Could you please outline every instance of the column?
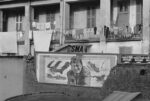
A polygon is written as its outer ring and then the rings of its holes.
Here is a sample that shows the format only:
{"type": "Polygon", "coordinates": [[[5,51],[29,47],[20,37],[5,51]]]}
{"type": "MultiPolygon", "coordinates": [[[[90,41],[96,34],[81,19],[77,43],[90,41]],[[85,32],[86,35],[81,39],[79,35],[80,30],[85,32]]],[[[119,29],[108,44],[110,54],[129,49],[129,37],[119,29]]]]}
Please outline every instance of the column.
{"type": "Polygon", "coordinates": [[[142,49],[142,53],[145,54],[149,54],[150,52],[150,48],[149,50],[150,44],[150,26],[149,28],[150,22],[150,0],[143,0],[143,36],[142,49]]]}
{"type": "Polygon", "coordinates": [[[65,2],[64,3],[64,16],[63,14],[64,18],[63,16],[64,20],[63,18],[64,24],[63,22],[64,26],[65,31],[66,30],[70,29],[70,4],[69,4],[65,2]]]}
{"type": "Polygon", "coordinates": [[[4,11],[0,10],[0,32],[4,31],[3,30],[3,12],[4,11]]]}
{"type": "Polygon", "coordinates": [[[100,21],[101,25],[100,23],[101,26],[107,25],[105,26],[110,26],[110,17],[111,15],[110,14],[112,13],[110,12],[111,10],[110,11],[111,7],[110,3],[111,5],[111,0],[100,0],[100,21]]]}
{"type": "Polygon", "coordinates": [[[25,6],[25,29],[26,27],[25,32],[25,37],[24,35],[25,39],[25,55],[28,55],[30,52],[30,47],[29,38],[30,24],[30,3],[27,3],[25,6]]]}
{"type": "Polygon", "coordinates": [[[106,26],[110,27],[110,22],[111,18],[110,20],[111,13],[111,9],[110,11],[111,7],[111,0],[100,0],[100,53],[105,53],[106,51],[107,44],[106,43],[106,39],[104,35],[104,26],[106,26]]]}
{"type": "Polygon", "coordinates": [[[32,7],[30,7],[30,15],[31,13],[30,18],[30,27],[32,31],[32,22],[34,22],[34,8],[32,7]]]}
{"type": "Polygon", "coordinates": [[[129,10],[130,8],[129,13],[129,26],[131,27],[132,31],[133,32],[134,32],[134,28],[136,24],[136,15],[137,17],[136,12],[137,12],[136,9],[137,9],[136,6],[136,0],[130,0],[130,4],[129,7],[130,5],[129,10]]]}
{"type": "Polygon", "coordinates": [[[60,28],[61,26],[60,31],[61,29],[60,33],[61,31],[60,40],[60,44],[63,45],[64,43],[64,35],[66,30],[70,29],[70,5],[66,2],[63,0],[61,0],[60,5],[60,18],[61,16],[60,21],[61,21],[60,28]]]}

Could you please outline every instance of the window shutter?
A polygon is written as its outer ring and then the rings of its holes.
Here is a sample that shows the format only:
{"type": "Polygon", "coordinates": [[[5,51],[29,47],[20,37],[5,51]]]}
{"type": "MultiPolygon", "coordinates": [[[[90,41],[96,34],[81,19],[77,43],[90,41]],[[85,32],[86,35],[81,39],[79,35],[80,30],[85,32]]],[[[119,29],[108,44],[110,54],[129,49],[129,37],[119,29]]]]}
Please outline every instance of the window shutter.
{"type": "Polygon", "coordinates": [[[93,7],[89,7],[87,10],[87,28],[95,27],[96,25],[96,9],[93,7]]]}

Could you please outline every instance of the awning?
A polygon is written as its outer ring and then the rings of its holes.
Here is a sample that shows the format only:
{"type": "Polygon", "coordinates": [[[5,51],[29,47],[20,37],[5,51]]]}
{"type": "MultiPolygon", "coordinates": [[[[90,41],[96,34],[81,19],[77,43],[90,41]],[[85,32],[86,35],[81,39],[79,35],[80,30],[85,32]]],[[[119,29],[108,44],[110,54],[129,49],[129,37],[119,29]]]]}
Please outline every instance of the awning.
{"type": "Polygon", "coordinates": [[[108,97],[103,100],[104,101],[131,101],[141,94],[140,92],[134,92],[132,93],[128,92],[114,91],[113,93],[108,96],[108,97]]]}

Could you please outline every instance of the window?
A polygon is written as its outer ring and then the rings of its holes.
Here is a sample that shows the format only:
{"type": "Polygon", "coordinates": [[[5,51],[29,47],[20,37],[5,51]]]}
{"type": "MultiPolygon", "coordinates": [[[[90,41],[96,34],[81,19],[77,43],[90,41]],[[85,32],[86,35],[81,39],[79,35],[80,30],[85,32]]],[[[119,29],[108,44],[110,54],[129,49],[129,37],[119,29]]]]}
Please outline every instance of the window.
{"type": "Polygon", "coordinates": [[[7,23],[8,19],[6,11],[4,11],[3,14],[3,32],[6,32],[7,30],[7,23]]]}
{"type": "Polygon", "coordinates": [[[119,0],[118,3],[119,8],[119,12],[128,12],[128,2],[131,2],[128,0],[119,0]]]}
{"type": "Polygon", "coordinates": [[[92,28],[96,26],[96,11],[95,7],[88,7],[87,12],[87,28],[92,28]]]}
{"type": "Polygon", "coordinates": [[[34,20],[35,22],[39,22],[39,11],[40,10],[36,9],[34,11],[34,20]]]}
{"type": "Polygon", "coordinates": [[[73,29],[74,27],[74,12],[71,12],[70,15],[70,29],[73,29]]]}
{"type": "Polygon", "coordinates": [[[136,0],[137,7],[136,5],[137,9],[136,11],[137,11],[136,15],[137,13],[137,24],[142,24],[142,12],[143,14],[142,9],[142,4],[143,6],[142,1],[143,0],[136,0]]]}
{"type": "Polygon", "coordinates": [[[23,16],[21,14],[17,14],[16,19],[16,30],[17,32],[22,31],[22,26],[23,16]]]}

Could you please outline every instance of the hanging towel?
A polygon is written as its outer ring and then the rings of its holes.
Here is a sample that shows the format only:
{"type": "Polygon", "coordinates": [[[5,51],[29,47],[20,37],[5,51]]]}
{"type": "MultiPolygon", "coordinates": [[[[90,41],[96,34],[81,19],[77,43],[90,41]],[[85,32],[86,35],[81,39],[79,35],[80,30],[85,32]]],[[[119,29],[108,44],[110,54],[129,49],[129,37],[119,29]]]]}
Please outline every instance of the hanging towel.
{"type": "Polygon", "coordinates": [[[34,45],[35,51],[39,51],[48,52],[49,50],[50,45],[51,41],[52,33],[54,31],[33,31],[34,45]]]}
{"type": "Polygon", "coordinates": [[[17,32],[0,32],[0,53],[17,53],[17,32]]]}

